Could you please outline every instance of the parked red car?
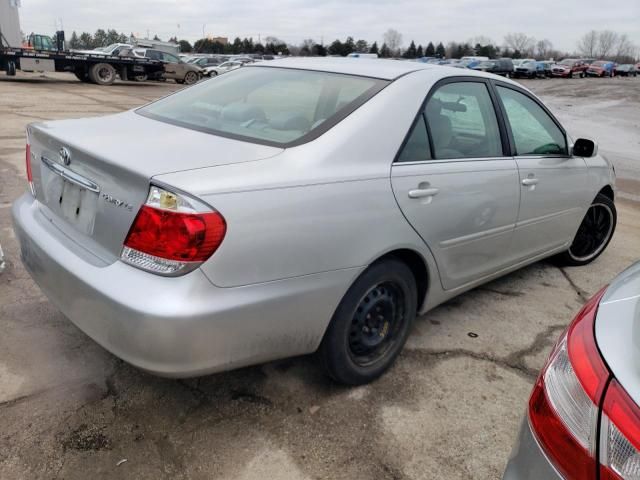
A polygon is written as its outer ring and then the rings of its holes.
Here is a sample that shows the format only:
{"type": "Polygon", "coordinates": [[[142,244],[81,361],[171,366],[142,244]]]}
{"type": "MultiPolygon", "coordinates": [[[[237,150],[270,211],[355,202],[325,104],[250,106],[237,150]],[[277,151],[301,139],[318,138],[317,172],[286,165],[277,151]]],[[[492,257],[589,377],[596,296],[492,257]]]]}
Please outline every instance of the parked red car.
{"type": "Polygon", "coordinates": [[[552,76],[557,77],[571,78],[575,75],[583,78],[588,67],[588,64],[584,60],[567,58],[556,64],[552,66],[551,71],[552,76]]]}
{"type": "Polygon", "coordinates": [[[585,73],[587,76],[602,77],[613,77],[616,63],[608,61],[597,61],[589,65],[585,73]]]}

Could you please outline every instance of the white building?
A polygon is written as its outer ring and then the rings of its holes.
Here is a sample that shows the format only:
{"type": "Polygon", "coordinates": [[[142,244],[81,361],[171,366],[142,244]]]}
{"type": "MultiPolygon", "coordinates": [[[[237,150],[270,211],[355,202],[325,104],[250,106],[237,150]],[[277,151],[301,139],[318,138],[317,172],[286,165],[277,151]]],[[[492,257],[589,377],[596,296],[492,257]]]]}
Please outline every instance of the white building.
{"type": "Polygon", "coordinates": [[[21,0],[0,0],[0,32],[2,35],[2,46],[7,46],[7,41],[10,47],[20,47],[22,43],[22,37],[20,27],[18,8],[20,6],[21,0]]]}

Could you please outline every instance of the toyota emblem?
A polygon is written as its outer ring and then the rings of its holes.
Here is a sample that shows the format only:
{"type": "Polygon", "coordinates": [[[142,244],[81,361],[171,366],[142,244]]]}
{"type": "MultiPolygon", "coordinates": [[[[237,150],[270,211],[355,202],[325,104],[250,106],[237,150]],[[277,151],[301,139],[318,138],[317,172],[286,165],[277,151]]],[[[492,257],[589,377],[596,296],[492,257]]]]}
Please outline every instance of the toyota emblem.
{"type": "Polygon", "coordinates": [[[67,148],[66,147],[62,147],[59,152],[60,157],[66,166],[70,165],[71,161],[71,154],[67,148]]]}

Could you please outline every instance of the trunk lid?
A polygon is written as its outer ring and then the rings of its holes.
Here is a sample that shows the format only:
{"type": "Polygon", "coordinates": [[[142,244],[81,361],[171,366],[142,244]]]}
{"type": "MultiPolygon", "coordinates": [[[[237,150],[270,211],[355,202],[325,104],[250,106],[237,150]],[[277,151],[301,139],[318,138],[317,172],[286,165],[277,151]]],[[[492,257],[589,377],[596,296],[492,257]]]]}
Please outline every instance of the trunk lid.
{"type": "Polygon", "coordinates": [[[640,261],[616,277],[607,290],[601,301],[598,311],[595,326],[595,332],[596,340],[602,355],[613,374],[638,405],[640,405],[640,261]]]}
{"type": "Polygon", "coordinates": [[[156,175],[268,158],[281,153],[282,149],[229,139],[186,129],[143,117],[132,111],[105,117],[40,123],[28,126],[33,176],[37,197],[43,215],[80,246],[108,264],[119,258],[124,240],[140,207],[146,200],[151,178],[156,175]]]}

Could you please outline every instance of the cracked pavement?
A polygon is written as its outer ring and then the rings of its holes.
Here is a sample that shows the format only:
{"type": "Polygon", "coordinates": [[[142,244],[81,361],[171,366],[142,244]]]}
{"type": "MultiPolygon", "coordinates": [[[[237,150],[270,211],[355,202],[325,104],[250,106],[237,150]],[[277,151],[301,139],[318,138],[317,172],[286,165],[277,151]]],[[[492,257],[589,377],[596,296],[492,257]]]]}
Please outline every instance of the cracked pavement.
{"type": "MultiPolygon", "coordinates": [[[[0,478],[7,480],[29,478],[63,479],[108,478],[173,479],[410,479],[500,479],[534,380],[554,342],[587,298],[640,256],[640,204],[622,198],[619,202],[619,226],[611,245],[598,261],[588,267],[560,269],[547,262],[538,263],[462,295],[419,318],[403,354],[393,369],[374,384],[351,389],[336,386],[322,376],[310,357],[297,358],[196,379],[172,380],[157,378],[134,369],[102,349],[71,324],[43,296],[22,268],[9,216],[10,203],[25,190],[23,129],[29,121],[106,114],[133,107],[179,88],[174,84],[118,84],[108,89],[77,82],[73,76],[61,74],[42,76],[22,74],[13,83],[0,74],[0,240],[8,262],[0,281],[0,478]]],[[[552,91],[552,106],[570,96],[575,81],[552,80],[526,84],[552,91]]],[[[608,84],[593,83],[602,90],[608,84]]]]}

